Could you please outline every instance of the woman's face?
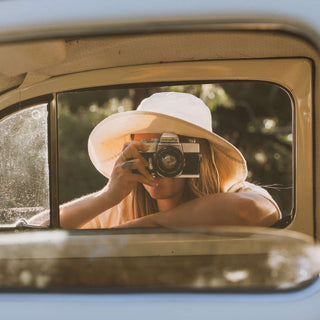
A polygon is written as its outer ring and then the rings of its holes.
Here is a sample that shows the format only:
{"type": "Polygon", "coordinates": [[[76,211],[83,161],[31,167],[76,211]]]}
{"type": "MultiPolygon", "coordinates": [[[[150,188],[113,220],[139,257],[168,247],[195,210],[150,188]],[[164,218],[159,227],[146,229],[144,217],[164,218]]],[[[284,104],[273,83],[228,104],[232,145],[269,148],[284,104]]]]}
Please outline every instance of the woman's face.
{"type": "MultiPolygon", "coordinates": [[[[153,199],[167,199],[174,198],[182,194],[184,190],[186,183],[186,179],[182,178],[167,178],[161,177],[156,179],[159,185],[154,186],[144,185],[144,187],[153,199]]],[[[154,138],[160,139],[161,134],[134,134],[134,141],[140,141],[144,139],[150,141],[154,138]]]]}

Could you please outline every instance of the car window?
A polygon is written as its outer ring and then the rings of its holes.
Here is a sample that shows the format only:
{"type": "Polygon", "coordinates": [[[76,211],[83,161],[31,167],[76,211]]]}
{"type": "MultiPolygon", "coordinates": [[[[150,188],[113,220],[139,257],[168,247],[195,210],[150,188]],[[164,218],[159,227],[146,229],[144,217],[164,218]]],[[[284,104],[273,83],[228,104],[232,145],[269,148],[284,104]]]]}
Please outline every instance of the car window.
{"type": "Polygon", "coordinates": [[[112,114],[121,113],[135,109],[143,99],[157,92],[171,91],[191,93],[200,98],[209,106],[212,117],[212,130],[233,144],[242,152],[246,159],[248,167],[248,181],[265,189],[269,193],[279,206],[283,216],[291,219],[293,190],[292,183],[292,110],[291,101],[287,93],[278,86],[268,83],[248,81],[231,81],[220,83],[188,84],[178,84],[158,86],[144,86],[128,88],[113,88],[102,90],[92,90],[58,94],[59,154],[59,175],[60,205],[72,200],[102,189],[107,183],[108,179],[98,172],[90,160],[88,153],[88,137],[95,126],[101,121],[112,114]]]}
{"type": "Polygon", "coordinates": [[[21,219],[28,219],[41,212],[45,212],[49,216],[49,178],[48,155],[48,117],[47,104],[34,106],[7,116],[0,123],[0,147],[1,151],[0,180],[1,197],[0,218],[0,225],[10,225],[15,224],[21,219]]]}

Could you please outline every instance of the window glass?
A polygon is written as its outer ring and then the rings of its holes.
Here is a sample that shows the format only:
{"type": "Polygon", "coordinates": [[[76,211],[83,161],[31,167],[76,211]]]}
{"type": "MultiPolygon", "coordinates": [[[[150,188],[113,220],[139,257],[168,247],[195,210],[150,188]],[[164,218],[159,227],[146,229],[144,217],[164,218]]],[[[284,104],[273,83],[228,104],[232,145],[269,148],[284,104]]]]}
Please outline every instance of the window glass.
{"type": "Polygon", "coordinates": [[[0,220],[1,225],[13,224],[22,218],[27,220],[38,213],[43,212],[49,209],[49,180],[48,157],[48,116],[47,105],[38,105],[16,113],[5,118],[0,123],[0,135],[1,139],[0,144],[1,153],[0,166],[0,185],[1,193],[0,220]]]}
{"type": "Polygon", "coordinates": [[[98,172],[91,162],[88,153],[88,138],[93,128],[101,121],[112,114],[125,112],[136,108],[143,99],[157,92],[172,91],[190,93],[202,99],[209,108],[212,116],[212,127],[213,131],[235,145],[242,153],[247,161],[248,171],[247,181],[262,187],[269,192],[280,208],[283,217],[290,217],[292,210],[292,110],[290,98],[283,89],[275,85],[268,83],[248,81],[230,81],[232,82],[160,86],[156,87],[116,88],[58,94],[59,118],[59,137],[60,203],[63,204],[73,199],[101,190],[108,182],[107,178],[98,172]]]}

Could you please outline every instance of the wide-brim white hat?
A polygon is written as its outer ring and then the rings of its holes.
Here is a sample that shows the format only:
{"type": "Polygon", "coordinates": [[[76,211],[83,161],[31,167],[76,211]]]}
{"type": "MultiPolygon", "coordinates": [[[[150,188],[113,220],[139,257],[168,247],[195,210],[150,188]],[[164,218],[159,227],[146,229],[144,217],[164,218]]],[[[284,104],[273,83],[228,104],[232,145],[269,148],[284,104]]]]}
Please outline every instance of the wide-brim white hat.
{"type": "Polygon", "coordinates": [[[247,176],[247,168],[245,159],[239,150],[230,143],[218,135],[212,132],[212,124],[211,113],[209,109],[202,100],[190,94],[175,92],[163,92],[154,94],[148,98],[144,99],[135,111],[130,111],[114,114],[103,120],[94,128],[89,137],[88,144],[89,155],[92,162],[99,172],[108,178],[110,177],[116,160],[120,155],[125,142],[131,141],[131,134],[142,133],[161,133],[165,132],[192,137],[207,139],[214,149],[216,167],[219,175],[220,185],[221,191],[226,191],[235,184],[239,183],[245,180],[247,176]]]}

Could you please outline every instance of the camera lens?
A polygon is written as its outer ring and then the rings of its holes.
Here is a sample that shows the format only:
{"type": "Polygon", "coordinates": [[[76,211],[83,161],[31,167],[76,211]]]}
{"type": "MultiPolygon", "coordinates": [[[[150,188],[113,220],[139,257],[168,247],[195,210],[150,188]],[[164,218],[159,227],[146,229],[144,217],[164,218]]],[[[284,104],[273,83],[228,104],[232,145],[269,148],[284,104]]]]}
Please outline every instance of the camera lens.
{"type": "Polygon", "coordinates": [[[177,161],[176,157],[172,155],[168,154],[165,155],[160,159],[162,167],[168,169],[168,170],[172,169],[176,165],[177,161]]]}
{"type": "Polygon", "coordinates": [[[174,147],[169,146],[159,150],[155,155],[155,163],[157,168],[156,169],[159,173],[161,176],[168,177],[174,177],[180,174],[181,174],[182,171],[185,163],[183,153],[178,149],[174,147]]]}

